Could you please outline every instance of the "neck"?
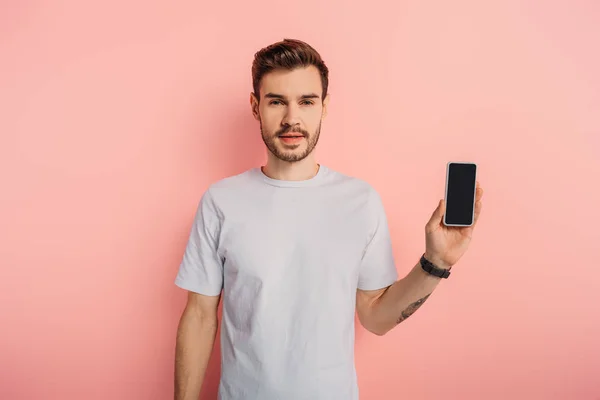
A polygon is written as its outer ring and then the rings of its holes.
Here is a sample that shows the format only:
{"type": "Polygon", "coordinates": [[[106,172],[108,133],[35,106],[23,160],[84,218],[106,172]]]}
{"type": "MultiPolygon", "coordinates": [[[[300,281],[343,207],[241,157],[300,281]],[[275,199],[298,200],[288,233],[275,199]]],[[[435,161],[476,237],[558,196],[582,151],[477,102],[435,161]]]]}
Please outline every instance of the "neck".
{"type": "Polygon", "coordinates": [[[265,166],[261,168],[263,173],[272,179],[292,181],[299,181],[311,179],[316,175],[320,167],[320,166],[313,157],[310,156],[301,161],[295,162],[288,162],[280,160],[274,157],[269,157],[265,166]]]}

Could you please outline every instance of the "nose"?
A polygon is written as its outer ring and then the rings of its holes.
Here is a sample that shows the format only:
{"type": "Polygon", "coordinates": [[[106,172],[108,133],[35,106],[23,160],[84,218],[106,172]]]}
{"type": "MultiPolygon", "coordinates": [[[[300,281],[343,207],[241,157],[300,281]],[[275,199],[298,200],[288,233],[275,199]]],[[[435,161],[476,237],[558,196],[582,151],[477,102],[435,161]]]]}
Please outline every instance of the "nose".
{"type": "Polygon", "coordinates": [[[295,125],[299,124],[300,120],[299,115],[299,111],[297,106],[293,104],[290,104],[287,108],[286,113],[282,121],[282,125],[288,125],[293,127],[295,125]]]}

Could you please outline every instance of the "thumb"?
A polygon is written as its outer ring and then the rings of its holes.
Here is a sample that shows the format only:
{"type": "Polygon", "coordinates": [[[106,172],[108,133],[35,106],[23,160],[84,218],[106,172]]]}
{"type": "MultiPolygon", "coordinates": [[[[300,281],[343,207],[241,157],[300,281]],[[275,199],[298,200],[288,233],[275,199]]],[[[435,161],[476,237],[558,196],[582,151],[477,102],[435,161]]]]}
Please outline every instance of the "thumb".
{"type": "Polygon", "coordinates": [[[444,199],[440,199],[440,200],[437,207],[434,211],[432,215],[428,224],[432,227],[437,226],[441,223],[445,210],[445,204],[444,199]]]}

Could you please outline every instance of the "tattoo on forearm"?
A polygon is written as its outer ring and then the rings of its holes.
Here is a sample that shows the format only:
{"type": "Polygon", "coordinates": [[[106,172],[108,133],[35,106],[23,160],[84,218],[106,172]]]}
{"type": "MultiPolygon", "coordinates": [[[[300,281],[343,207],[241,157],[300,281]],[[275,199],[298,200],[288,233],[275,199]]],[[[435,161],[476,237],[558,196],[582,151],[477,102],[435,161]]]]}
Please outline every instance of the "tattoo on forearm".
{"type": "Polygon", "coordinates": [[[406,309],[402,311],[401,316],[398,318],[396,323],[398,324],[405,320],[413,314],[428,298],[431,294],[429,294],[424,297],[409,305],[406,309]]]}

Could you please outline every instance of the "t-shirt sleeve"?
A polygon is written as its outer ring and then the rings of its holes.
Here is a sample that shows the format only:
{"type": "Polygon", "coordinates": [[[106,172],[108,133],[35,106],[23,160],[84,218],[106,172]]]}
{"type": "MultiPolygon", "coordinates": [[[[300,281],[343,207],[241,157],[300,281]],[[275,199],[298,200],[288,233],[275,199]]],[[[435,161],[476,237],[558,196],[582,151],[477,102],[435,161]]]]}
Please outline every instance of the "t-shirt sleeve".
{"type": "Polygon", "coordinates": [[[394,283],[398,278],[398,273],[396,269],[392,248],[386,213],[380,196],[375,190],[371,188],[368,206],[369,225],[371,228],[368,242],[364,251],[360,267],[358,285],[358,289],[365,290],[374,290],[386,287],[394,283]]]}
{"type": "Polygon", "coordinates": [[[187,290],[209,296],[216,296],[220,294],[223,286],[223,262],[218,251],[218,244],[221,222],[215,203],[209,189],[203,195],[198,206],[181,263],[175,281],[176,285],[187,290]]]}

